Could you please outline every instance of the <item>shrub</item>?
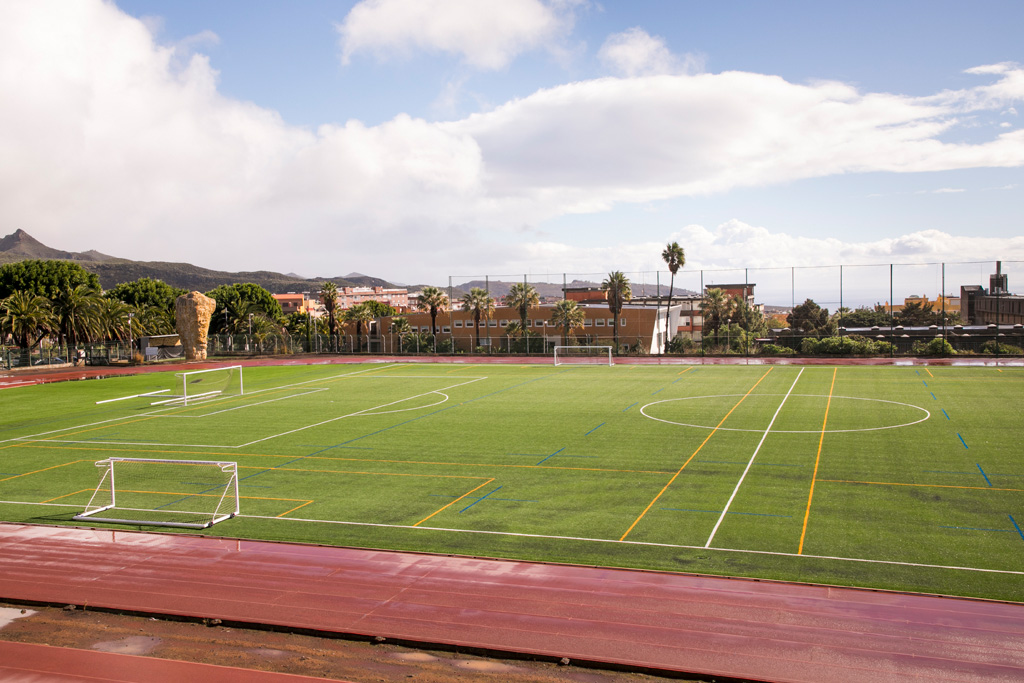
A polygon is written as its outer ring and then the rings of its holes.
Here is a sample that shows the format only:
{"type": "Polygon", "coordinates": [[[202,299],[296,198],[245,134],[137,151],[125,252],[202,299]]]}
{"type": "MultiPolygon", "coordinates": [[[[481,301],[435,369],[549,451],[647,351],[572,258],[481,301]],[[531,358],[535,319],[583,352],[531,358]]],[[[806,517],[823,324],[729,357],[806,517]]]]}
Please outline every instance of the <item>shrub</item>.
{"type": "Polygon", "coordinates": [[[922,340],[914,342],[911,351],[913,355],[920,356],[944,356],[955,355],[956,352],[948,341],[941,337],[937,337],[926,342],[922,340]]]}
{"type": "Polygon", "coordinates": [[[758,352],[759,355],[766,356],[795,356],[796,352],[794,349],[784,346],[769,343],[761,346],[758,352]]]}
{"type": "Polygon", "coordinates": [[[1003,355],[1020,355],[1024,354],[1024,350],[1020,347],[1001,342],[994,340],[989,340],[982,345],[980,350],[982,354],[1003,355]]]}

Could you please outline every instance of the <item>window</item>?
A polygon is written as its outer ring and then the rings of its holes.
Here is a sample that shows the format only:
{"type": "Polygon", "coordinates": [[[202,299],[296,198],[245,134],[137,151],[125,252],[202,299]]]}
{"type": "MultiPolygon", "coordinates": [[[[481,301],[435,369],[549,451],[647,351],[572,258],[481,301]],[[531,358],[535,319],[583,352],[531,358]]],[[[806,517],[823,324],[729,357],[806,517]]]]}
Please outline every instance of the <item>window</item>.
{"type": "MultiPolygon", "coordinates": [[[[461,328],[462,326],[462,321],[460,320],[455,320],[454,323],[454,327],[457,328],[461,328]]],[[[469,326],[467,323],[467,327],[469,326]]]]}
{"type": "Polygon", "coordinates": [[[535,319],[534,324],[537,327],[543,327],[545,323],[546,322],[542,319],[535,319]]]}
{"type": "Polygon", "coordinates": [[[595,322],[591,319],[585,319],[585,326],[588,327],[592,327],[594,323],[595,322]]]}
{"type": "Polygon", "coordinates": [[[597,318],[599,319],[595,319],[595,325],[599,327],[601,327],[605,326],[605,319],[601,318],[597,318]]]}
{"type": "Polygon", "coordinates": [[[451,328],[449,326],[445,326],[441,329],[443,329],[443,333],[449,333],[451,332],[451,328]]]}
{"type": "Polygon", "coordinates": [[[488,322],[488,326],[491,327],[497,327],[497,321],[495,320],[491,320],[489,321],[488,322]]]}
{"type": "Polygon", "coordinates": [[[508,320],[504,320],[504,319],[500,321],[501,328],[502,327],[506,327],[508,324],[508,320]]]}
{"type": "Polygon", "coordinates": [[[627,323],[626,318],[621,316],[619,325],[621,326],[625,326],[627,323]]]}

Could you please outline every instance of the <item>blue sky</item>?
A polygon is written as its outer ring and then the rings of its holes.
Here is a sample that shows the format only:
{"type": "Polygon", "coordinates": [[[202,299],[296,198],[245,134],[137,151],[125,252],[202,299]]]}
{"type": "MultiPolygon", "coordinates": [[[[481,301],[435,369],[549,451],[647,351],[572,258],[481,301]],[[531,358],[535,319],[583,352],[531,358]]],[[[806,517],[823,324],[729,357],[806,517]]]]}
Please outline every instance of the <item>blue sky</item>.
{"type": "Polygon", "coordinates": [[[1003,260],[1023,262],[1024,112],[1024,3],[1014,1],[946,2],[594,2],[582,0],[379,0],[333,2],[81,0],[77,3],[0,1],[0,65],[0,112],[0,234],[23,228],[46,243],[66,250],[90,249],[141,260],[179,260],[232,271],[266,269],[324,277],[357,271],[401,282],[446,284],[450,276],[634,273],[637,280],[658,269],[664,243],[677,239],[687,251],[687,271],[820,265],[1003,260]]]}

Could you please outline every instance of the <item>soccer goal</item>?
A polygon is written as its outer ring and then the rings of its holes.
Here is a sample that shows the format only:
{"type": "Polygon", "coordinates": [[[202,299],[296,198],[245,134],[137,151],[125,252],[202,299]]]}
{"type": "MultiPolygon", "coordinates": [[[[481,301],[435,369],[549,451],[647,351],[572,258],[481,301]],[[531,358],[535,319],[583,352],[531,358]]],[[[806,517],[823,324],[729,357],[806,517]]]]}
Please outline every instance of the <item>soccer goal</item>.
{"type": "Polygon", "coordinates": [[[73,520],[190,528],[206,528],[239,514],[237,462],[118,458],[110,458],[95,463],[102,471],[99,483],[84,511],[74,516],[73,520]]]}
{"type": "Polygon", "coordinates": [[[176,386],[178,393],[164,397],[151,403],[151,405],[168,405],[173,404],[188,405],[201,400],[224,396],[240,395],[244,394],[242,366],[236,365],[224,367],[176,373],[176,386]]]}
{"type": "Polygon", "coordinates": [[[583,365],[613,365],[612,346],[554,346],[554,366],[570,364],[583,365]]]}

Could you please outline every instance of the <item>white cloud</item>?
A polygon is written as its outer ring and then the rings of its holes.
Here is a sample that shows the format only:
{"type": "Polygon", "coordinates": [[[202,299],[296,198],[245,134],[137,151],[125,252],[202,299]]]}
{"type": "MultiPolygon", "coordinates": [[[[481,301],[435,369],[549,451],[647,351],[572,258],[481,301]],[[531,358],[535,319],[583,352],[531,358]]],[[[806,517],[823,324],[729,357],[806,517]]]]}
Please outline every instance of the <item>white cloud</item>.
{"type": "Polygon", "coordinates": [[[341,40],[343,62],[347,64],[353,55],[362,52],[369,52],[379,57],[410,54],[413,50],[457,54],[469,65],[483,69],[500,69],[520,53],[555,43],[571,25],[571,5],[567,3],[546,4],[538,0],[361,0],[337,27],[341,40]]]}
{"type": "MultiPolygon", "coordinates": [[[[572,212],[603,211],[618,203],[693,195],[830,175],[870,171],[909,172],[1024,165],[1024,131],[1012,131],[978,144],[945,144],[939,136],[959,126],[957,116],[986,107],[999,112],[1024,100],[1024,69],[1006,64],[973,71],[988,84],[924,98],[862,92],[841,83],[792,84],[776,76],[741,73],[606,78],[554,87],[455,122],[433,123],[401,114],[375,127],[356,121],[311,130],[287,125],[275,112],[222,96],[210,60],[189,46],[157,45],[149,28],[106,2],[38,0],[0,6],[0,235],[21,227],[55,248],[90,249],[146,260],[180,260],[231,270],[276,269],[330,275],[358,270],[396,279],[423,281],[470,269],[480,272],[531,271],[531,262],[560,271],[627,268],[626,261],[650,263],[649,245],[608,245],[596,250],[580,249],[554,234],[544,243],[524,243],[545,220],[572,212]]],[[[737,259],[777,257],[784,264],[835,252],[836,259],[885,254],[887,248],[808,242],[738,225],[692,236],[692,257],[711,264],[727,243],[737,259]]],[[[981,242],[988,250],[956,249],[949,253],[1001,254],[1018,246],[981,242]]]]}
{"type": "Polygon", "coordinates": [[[695,73],[703,70],[703,59],[693,55],[687,55],[683,58],[678,57],[670,51],[661,37],[651,36],[640,28],[635,27],[623,32],[609,36],[598,52],[598,58],[607,66],[619,74],[627,77],[695,73]]]}

